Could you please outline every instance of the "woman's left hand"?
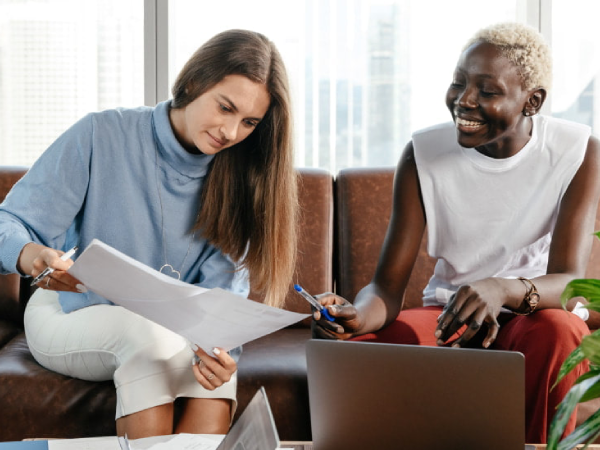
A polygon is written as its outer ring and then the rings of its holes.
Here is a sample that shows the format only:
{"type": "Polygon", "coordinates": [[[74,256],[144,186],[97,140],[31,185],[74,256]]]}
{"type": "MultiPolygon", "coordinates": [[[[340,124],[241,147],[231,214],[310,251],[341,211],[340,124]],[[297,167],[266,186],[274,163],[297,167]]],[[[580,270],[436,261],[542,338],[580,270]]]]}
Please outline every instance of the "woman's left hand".
{"type": "Polygon", "coordinates": [[[209,390],[213,390],[229,381],[237,369],[237,365],[234,359],[226,352],[217,348],[213,349],[213,357],[200,348],[195,348],[195,353],[198,358],[193,364],[193,372],[198,382],[205,388],[209,390]]]}
{"type": "Polygon", "coordinates": [[[505,292],[502,288],[500,280],[489,278],[467,285],[460,286],[456,293],[451,298],[438,319],[438,325],[435,331],[435,335],[438,339],[438,345],[442,345],[462,327],[466,325],[464,332],[451,346],[455,347],[461,347],[475,335],[484,324],[489,328],[483,343],[484,348],[489,347],[494,341],[500,328],[497,319],[503,305],[505,292]]]}

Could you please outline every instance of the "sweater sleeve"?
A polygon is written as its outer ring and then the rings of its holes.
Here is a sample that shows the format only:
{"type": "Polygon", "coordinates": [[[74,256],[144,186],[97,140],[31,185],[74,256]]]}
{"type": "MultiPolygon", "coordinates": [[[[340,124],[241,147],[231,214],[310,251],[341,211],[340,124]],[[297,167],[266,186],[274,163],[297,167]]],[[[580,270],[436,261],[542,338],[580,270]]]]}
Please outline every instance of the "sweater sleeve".
{"type": "Polygon", "coordinates": [[[236,294],[246,297],[250,294],[248,269],[242,268],[231,260],[231,258],[210,245],[210,254],[204,261],[201,266],[199,283],[195,284],[205,288],[213,288],[218,287],[236,294]]]}
{"type": "Polygon", "coordinates": [[[0,273],[17,273],[17,262],[23,247],[31,242],[62,250],[69,245],[75,245],[67,237],[69,228],[76,225],[76,219],[85,200],[89,178],[89,165],[92,147],[93,124],[91,115],[87,115],[62,134],[39,158],[21,180],[15,184],[0,207],[0,273]]]}

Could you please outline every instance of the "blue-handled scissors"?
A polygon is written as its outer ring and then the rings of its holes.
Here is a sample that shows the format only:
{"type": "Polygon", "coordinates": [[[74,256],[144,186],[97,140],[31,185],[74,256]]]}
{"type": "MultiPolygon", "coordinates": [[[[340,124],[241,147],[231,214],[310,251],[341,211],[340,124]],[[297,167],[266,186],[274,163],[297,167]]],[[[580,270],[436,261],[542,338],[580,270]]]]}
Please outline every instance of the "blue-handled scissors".
{"type": "Polygon", "coordinates": [[[315,298],[306,291],[299,285],[295,283],[294,289],[301,295],[318,311],[329,321],[333,322],[335,320],[330,314],[327,309],[320,304],[315,298]]]}

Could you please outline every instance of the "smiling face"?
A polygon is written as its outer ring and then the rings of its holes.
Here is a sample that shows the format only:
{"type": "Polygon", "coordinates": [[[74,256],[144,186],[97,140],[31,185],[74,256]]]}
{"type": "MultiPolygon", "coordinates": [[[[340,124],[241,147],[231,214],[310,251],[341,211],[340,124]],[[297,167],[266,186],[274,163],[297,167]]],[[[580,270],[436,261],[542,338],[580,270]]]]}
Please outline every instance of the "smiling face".
{"type": "Polygon", "coordinates": [[[244,76],[238,75],[229,75],[183,108],[170,110],[170,120],[178,141],[191,153],[215,154],[240,142],[249,136],[266,114],[270,104],[270,97],[265,85],[255,82],[244,76]]]}
{"type": "Polygon", "coordinates": [[[455,70],[452,83],[447,91],[446,102],[456,125],[458,143],[463,147],[474,148],[486,155],[498,158],[502,158],[514,155],[529,141],[532,124],[529,115],[535,114],[541,106],[545,97],[543,89],[524,90],[522,80],[515,65],[502,55],[497,47],[488,43],[476,43],[465,50],[459,60],[455,70]]]}

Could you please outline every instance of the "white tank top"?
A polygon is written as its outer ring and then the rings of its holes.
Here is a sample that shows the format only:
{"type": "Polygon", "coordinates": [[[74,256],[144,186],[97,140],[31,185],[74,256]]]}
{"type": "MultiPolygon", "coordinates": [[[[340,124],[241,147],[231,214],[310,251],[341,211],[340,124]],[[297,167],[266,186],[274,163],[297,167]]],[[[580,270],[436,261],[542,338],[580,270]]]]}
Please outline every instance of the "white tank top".
{"type": "Polygon", "coordinates": [[[583,160],[591,132],[587,126],[555,118],[537,115],[533,119],[532,137],[523,149],[510,158],[496,159],[485,156],[474,149],[463,148],[457,142],[454,123],[441,124],[415,133],[413,139],[415,157],[427,221],[429,254],[437,259],[434,274],[424,291],[424,306],[444,303],[460,285],[489,277],[515,278],[521,276],[532,278],[546,273],[550,243],[562,197],[583,160]]]}

